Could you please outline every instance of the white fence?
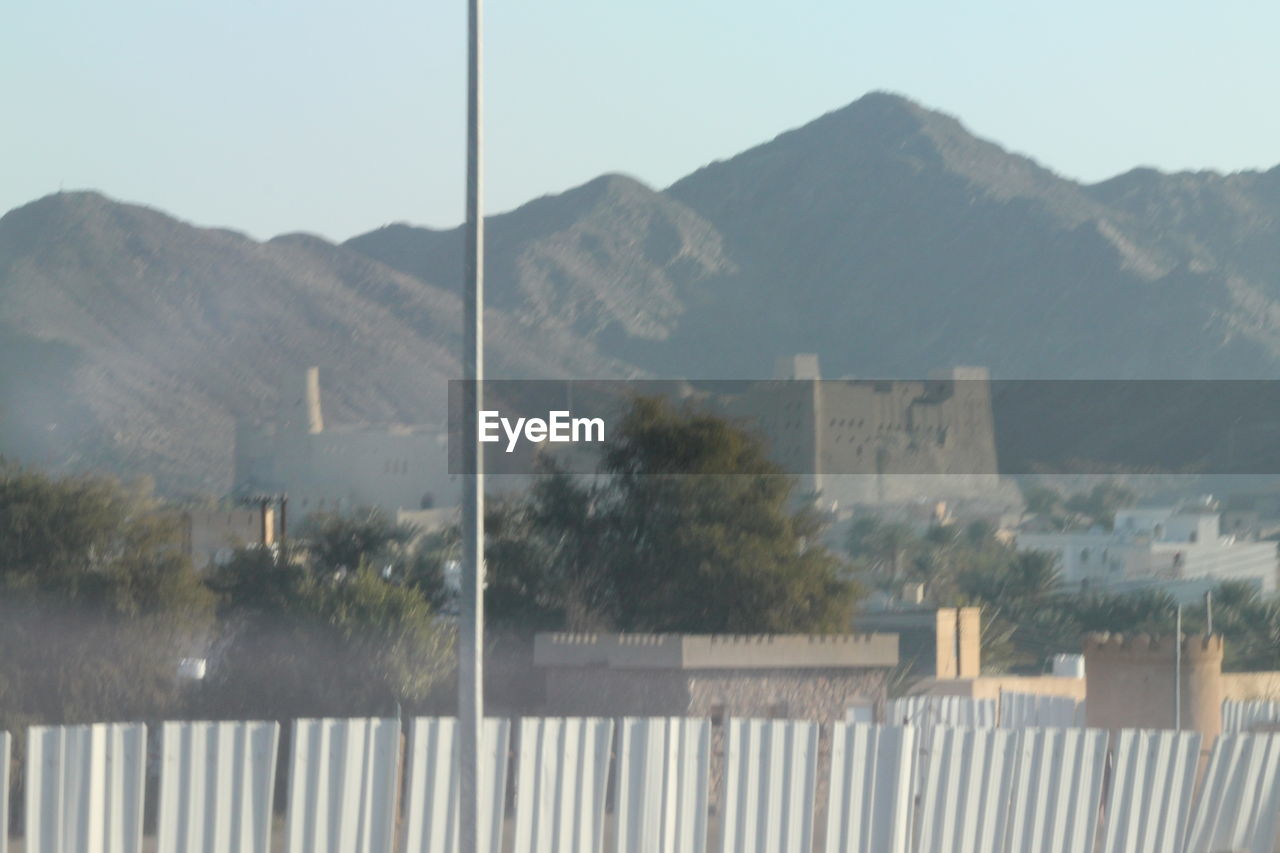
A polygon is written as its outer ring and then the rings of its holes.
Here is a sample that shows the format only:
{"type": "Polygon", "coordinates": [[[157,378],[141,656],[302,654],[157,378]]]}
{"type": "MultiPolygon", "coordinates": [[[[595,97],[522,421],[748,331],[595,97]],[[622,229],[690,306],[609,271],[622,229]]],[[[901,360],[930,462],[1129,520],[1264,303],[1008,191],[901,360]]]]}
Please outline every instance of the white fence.
{"type": "MultiPolygon", "coordinates": [[[[418,718],[411,721],[407,756],[408,782],[404,803],[404,841],[400,853],[455,853],[459,848],[459,757],[456,720],[452,718],[418,718]]],[[[479,829],[477,848],[482,853],[499,853],[506,787],[510,734],[510,724],[508,720],[487,719],[482,731],[481,812],[484,822],[479,829]]]]}
{"type": "Polygon", "coordinates": [[[1255,853],[1272,853],[1277,829],[1277,818],[1280,813],[1280,734],[1231,734],[1220,736],[1214,745],[1195,816],[1185,849],[1187,853],[1214,853],[1227,850],[1255,853]]]}
{"type": "MultiPolygon", "coordinates": [[[[1071,697],[1052,696],[1002,691],[999,700],[945,695],[925,695],[904,697],[886,702],[883,723],[891,725],[930,726],[934,725],[985,728],[998,726],[1002,728],[1058,728],[1081,727],[1085,726],[1084,703],[1071,697]]],[[[862,722],[853,718],[852,708],[848,722],[862,722]]]]}
{"type": "Polygon", "coordinates": [[[294,722],[286,837],[287,853],[392,853],[400,745],[400,721],[396,719],[319,719],[294,722]]]}
{"type": "Polygon", "coordinates": [[[156,832],[158,853],[268,853],[270,846],[271,818],[280,724],[272,722],[223,722],[219,723],[165,723],[162,728],[159,813],[156,832]]]}
{"type": "MultiPolygon", "coordinates": [[[[511,728],[507,720],[488,720],[484,729],[483,851],[579,853],[704,853],[718,821],[723,853],[812,853],[817,790],[827,783],[824,853],[970,851],[974,853],[1157,853],[1271,852],[1280,824],[1280,734],[1240,733],[1219,737],[1198,795],[1194,793],[1200,741],[1194,733],[1122,731],[1112,740],[1099,730],[873,726],[785,721],[729,720],[724,730],[722,787],[718,815],[709,809],[713,724],[705,719],[622,719],[615,742],[613,721],[605,719],[524,719],[519,726],[513,821],[504,827],[511,728]],[[606,789],[613,768],[613,843],[605,843],[606,789]],[[819,780],[819,743],[824,734],[830,749],[829,776],[819,780]]],[[[291,755],[285,838],[289,851],[359,853],[391,850],[399,815],[403,853],[453,853],[457,847],[457,741],[453,719],[412,719],[403,756],[400,720],[298,720],[291,755]]],[[[27,853],[138,853],[142,846],[148,732],[140,723],[29,729],[25,772],[27,853]]],[[[169,723],[162,726],[155,850],[200,853],[269,850],[278,729],[275,723],[169,723]]],[[[0,735],[0,760],[11,744],[0,735]]]]}
{"type": "Polygon", "coordinates": [[[818,727],[816,723],[802,721],[732,720],[728,724],[725,746],[724,794],[721,800],[723,816],[721,831],[723,853],[784,853],[811,850],[813,814],[818,758],[818,727]]]}
{"type": "Polygon", "coordinates": [[[1108,747],[1108,733],[1102,730],[1080,729],[1025,729],[1017,733],[1017,756],[1008,823],[1007,853],[1050,849],[1064,853],[1091,853],[1096,833],[1108,747]]]}
{"type": "Polygon", "coordinates": [[[920,805],[919,834],[915,849],[921,853],[950,853],[961,847],[968,853],[1004,853],[1009,809],[1015,770],[1017,733],[1008,730],[940,727],[929,732],[919,766],[920,805]]]}
{"type": "Polygon", "coordinates": [[[886,702],[884,723],[889,725],[938,726],[952,726],[982,728],[996,727],[997,721],[997,700],[954,696],[907,696],[886,702]]]}
{"type": "Polygon", "coordinates": [[[26,792],[26,853],[140,853],[143,838],[146,744],[145,724],[98,724],[85,726],[55,727],[33,727],[28,730],[26,792]]]}
{"type": "Polygon", "coordinates": [[[1280,702],[1261,700],[1224,700],[1222,707],[1222,733],[1249,732],[1257,727],[1270,726],[1280,726],[1280,702]]]}
{"type": "Polygon", "coordinates": [[[146,776],[147,730],[142,724],[100,724],[88,726],[31,726],[27,734],[27,853],[138,853],[142,848],[142,814],[146,776]]]}
{"type": "Polygon", "coordinates": [[[567,853],[594,853],[602,848],[605,813],[605,801],[614,721],[600,718],[521,719],[515,818],[515,853],[542,853],[547,850],[567,853]]]}
{"type": "Polygon", "coordinates": [[[1113,769],[1107,805],[1102,853],[1162,853],[1178,850],[1184,836],[1191,809],[1201,740],[1199,733],[1121,730],[1114,745],[1113,769]]]}
{"type": "Polygon", "coordinates": [[[1051,696],[1001,691],[999,703],[999,726],[1003,728],[1060,728],[1081,727],[1085,726],[1084,703],[1069,697],[1051,696]]]}
{"type": "Polygon", "coordinates": [[[835,725],[832,735],[826,841],[826,853],[860,853],[865,850],[886,853],[908,853],[910,841],[913,769],[916,755],[916,729],[911,727],[852,725],[835,725]]]}
{"type": "Polygon", "coordinates": [[[11,757],[11,736],[6,732],[0,731],[0,853],[7,853],[8,835],[9,789],[9,772],[11,757]]]}
{"type": "Polygon", "coordinates": [[[711,748],[711,721],[704,719],[668,718],[649,719],[625,718],[620,723],[615,771],[616,811],[616,853],[705,853],[707,842],[708,797],[711,748]]]}

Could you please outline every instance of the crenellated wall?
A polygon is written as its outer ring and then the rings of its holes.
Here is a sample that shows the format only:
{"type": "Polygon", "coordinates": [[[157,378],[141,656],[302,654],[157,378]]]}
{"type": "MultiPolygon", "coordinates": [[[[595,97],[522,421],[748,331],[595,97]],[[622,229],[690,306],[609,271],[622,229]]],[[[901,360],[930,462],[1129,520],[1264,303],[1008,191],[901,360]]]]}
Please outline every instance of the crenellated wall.
{"type": "MultiPolygon", "coordinates": [[[[1154,637],[1144,634],[1128,635],[1100,633],[1088,635],[1084,640],[1088,726],[1102,728],[1174,728],[1175,641],[1173,637],[1154,637]]],[[[1193,635],[1182,638],[1180,701],[1182,729],[1200,731],[1208,744],[1221,732],[1223,639],[1220,635],[1193,635]]]]}

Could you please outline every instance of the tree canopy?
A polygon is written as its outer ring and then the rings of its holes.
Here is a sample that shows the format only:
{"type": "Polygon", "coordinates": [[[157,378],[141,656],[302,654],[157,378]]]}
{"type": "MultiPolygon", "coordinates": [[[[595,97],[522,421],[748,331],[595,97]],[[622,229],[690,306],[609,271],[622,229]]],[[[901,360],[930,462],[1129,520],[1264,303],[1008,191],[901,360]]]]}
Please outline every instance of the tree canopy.
{"type": "Polygon", "coordinates": [[[721,417],[653,398],[636,398],[615,427],[598,477],[582,480],[554,470],[542,476],[526,496],[499,501],[490,514],[487,603],[492,621],[509,627],[662,632],[834,632],[847,630],[857,588],[845,575],[845,562],[819,543],[823,519],[794,499],[795,482],[769,459],[761,441],[721,417]]]}
{"type": "MultiPolygon", "coordinates": [[[[1021,552],[995,538],[989,526],[973,523],[962,531],[934,526],[919,532],[906,525],[865,515],[851,523],[845,542],[856,575],[865,585],[895,595],[905,581],[925,584],[927,600],[939,606],[979,606],[983,612],[983,667],[989,671],[1013,670],[1042,671],[1052,654],[1079,653],[1082,634],[1096,631],[1129,633],[1170,634],[1175,628],[1176,600],[1166,592],[1151,590],[1118,594],[1066,588],[1060,581],[1055,559],[1043,552],[1021,552]]],[[[1226,670],[1280,668],[1280,599],[1263,597],[1250,583],[1222,582],[1213,591],[1214,632],[1224,634],[1226,670]]],[[[1096,488],[1073,501],[1078,507],[1088,501],[1096,512],[1125,497],[1121,490],[1096,488]]],[[[1207,621],[1203,603],[1183,608],[1183,631],[1202,631],[1207,621]]]]}
{"type": "Polygon", "coordinates": [[[202,648],[211,626],[213,600],[182,553],[179,527],[142,486],[128,487],[109,479],[86,477],[56,479],[14,466],[0,464],[0,654],[0,724],[22,720],[73,722],[124,717],[176,710],[181,700],[178,661],[202,648]]]}
{"type": "Polygon", "coordinates": [[[362,508],[345,515],[321,514],[310,517],[293,544],[283,549],[247,549],[238,552],[210,578],[210,585],[222,595],[219,610],[221,637],[200,701],[218,715],[275,717],[395,713],[397,706],[420,707],[433,687],[448,673],[452,633],[437,620],[426,586],[410,575],[415,564],[414,529],[395,523],[379,510],[362,508]]]}
{"type": "Polygon", "coordinates": [[[0,464],[0,728],[30,724],[196,716],[289,718],[293,716],[394,713],[397,703],[418,707],[449,670],[452,632],[436,618],[431,596],[440,583],[433,556],[423,557],[415,531],[395,524],[376,511],[313,518],[290,547],[253,547],[236,551],[230,562],[202,578],[184,554],[180,514],[152,498],[147,488],[94,477],[55,477],[0,464]],[[197,685],[179,678],[179,665],[183,657],[207,658],[206,679],[197,685]]]}

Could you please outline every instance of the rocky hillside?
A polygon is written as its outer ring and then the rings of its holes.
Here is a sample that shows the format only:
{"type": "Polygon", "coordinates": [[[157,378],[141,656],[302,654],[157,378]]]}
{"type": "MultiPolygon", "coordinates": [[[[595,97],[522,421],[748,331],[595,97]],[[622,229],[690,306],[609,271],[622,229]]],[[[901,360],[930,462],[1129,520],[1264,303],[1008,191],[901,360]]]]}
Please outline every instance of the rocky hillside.
{"type": "MultiPolygon", "coordinates": [[[[489,371],[493,376],[662,376],[746,378],[768,375],[777,355],[817,351],[828,375],[916,376],[956,363],[988,365],[997,377],[1273,377],[1280,369],[1280,168],[1264,173],[1167,175],[1143,168],[1091,187],[1074,183],[970,133],[959,122],[895,96],[876,93],[722,162],[712,163],[661,191],[615,174],[491,219],[488,228],[489,371]]],[[[64,467],[91,464],[156,475],[166,489],[216,491],[227,487],[233,419],[271,417],[281,389],[308,364],[321,365],[329,420],[440,421],[445,379],[457,375],[461,233],[392,225],[338,245],[295,235],[259,243],[233,232],[194,228],[160,213],[87,194],[58,194],[0,218],[0,450],[64,467]]]]}
{"type": "MultiPolygon", "coordinates": [[[[1280,168],[1263,174],[1165,175],[1142,169],[1096,186],[1081,186],[969,133],[958,121],[892,95],[874,94],[723,162],[713,163],[657,194],[619,178],[602,179],[554,199],[543,199],[492,221],[498,239],[488,285],[495,300],[538,328],[557,328],[565,317],[589,317],[579,328],[608,353],[660,375],[737,378],[768,374],[777,355],[817,350],[831,375],[913,376],[947,363],[983,364],[1005,377],[1270,377],[1280,364],[1280,168]],[[639,293],[651,311],[637,316],[630,301],[639,293]],[[655,222],[677,235],[655,241],[655,222]],[[538,263],[555,246],[555,267],[538,263]],[[608,233],[604,247],[583,235],[608,233]]],[[[457,258],[460,234],[395,227],[353,239],[347,245],[411,273],[430,269],[423,258],[457,258]]]]}
{"type": "MultiPolygon", "coordinates": [[[[154,476],[165,491],[222,493],[230,486],[232,435],[235,419],[262,420],[274,416],[283,390],[294,393],[305,366],[320,365],[326,408],[332,422],[385,421],[445,423],[446,380],[459,377],[461,307],[457,294],[315,237],[295,235],[260,243],[228,231],[195,228],[152,210],[113,202],[95,194],[68,193],[47,197],[0,218],[0,331],[4,362],[0,387],[0,445],[13,455],[56,467],[94,466],[154,476]]],[[[580,341],[531,334],[498,309],[489,313],[492,370],[506,374],[538,378],[573,373],[619,375],[622,368],[598,357],[580,341]]]]}

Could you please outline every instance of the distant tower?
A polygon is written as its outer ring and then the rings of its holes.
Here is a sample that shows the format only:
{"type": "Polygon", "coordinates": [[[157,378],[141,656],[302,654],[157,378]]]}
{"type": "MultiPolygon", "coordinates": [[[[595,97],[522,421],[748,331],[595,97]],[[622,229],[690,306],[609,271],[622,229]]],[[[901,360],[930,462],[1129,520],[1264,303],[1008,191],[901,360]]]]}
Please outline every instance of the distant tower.
{"type": "Polygon", "coordinates": [[[307,369],[305,383],[305,401],[308,429],[309,434],[318,434],[323,432],[324,428],[321,404],[319,376],[319,367],[313,366],[307,369]]]}
{"type": "Polygon", "coordinates": [[[784,380],[820,380],[819,358],[817,354],[794,354],[796,355],[779,357],[775,363],[775,379],[784,380]]]}

